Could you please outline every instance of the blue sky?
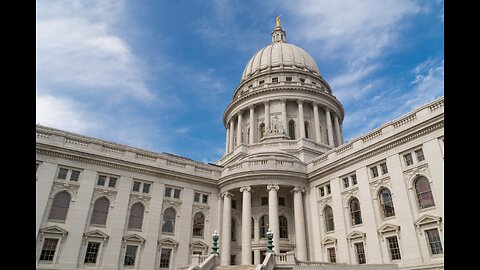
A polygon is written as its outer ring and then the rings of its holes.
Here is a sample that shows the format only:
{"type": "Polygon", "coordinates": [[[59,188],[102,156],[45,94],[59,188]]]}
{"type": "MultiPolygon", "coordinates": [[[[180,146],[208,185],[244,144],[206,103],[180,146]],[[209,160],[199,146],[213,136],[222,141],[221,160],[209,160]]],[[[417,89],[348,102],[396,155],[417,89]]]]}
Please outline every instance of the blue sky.
{"type": "Polygon", "coordinates": [[[37,0],[36,121],[43,125],[157,152],[167,152],[205,162],[215,162],[223,155],[225,147],[225,130],[222,123],[223,112],[229,103],[246,64],[254,53],[270,43],[276,15],[281,15],[282,27],[287,31],[287,41],[304,49],[315,59],[322,75],[345,108],[343,129],[346,140],[351,140],[444,94],[444,1],[336,0],[261,1],[239,0],[201,0],[181,1],[159,0],[125,1],[97,0],[69,1],[37,0]]]}

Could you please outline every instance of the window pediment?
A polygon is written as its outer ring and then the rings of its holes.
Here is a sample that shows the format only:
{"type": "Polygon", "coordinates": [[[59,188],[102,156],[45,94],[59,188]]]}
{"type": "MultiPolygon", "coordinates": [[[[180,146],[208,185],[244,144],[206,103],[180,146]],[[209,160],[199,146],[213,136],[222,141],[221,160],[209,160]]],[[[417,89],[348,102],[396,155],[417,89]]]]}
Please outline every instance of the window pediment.
{"type": "Polygon", "coordinates": [[[365,238],[366,234],[362,232],[356,231],[352,231],[347,237],[347,239],[351,240],[359,238],[365,238]]]}
{"type": "Polygon", "coordinates": [[[323,240],[322,245],[336,244],[337,240],[336,238],[328,237],[327,237],[323,240]]]}
{"type": "Polygon", "coordinates": [[[102,238],[104,240],[109,238],[109,235],[99,230],[96,230],[92,231],[84,233],[84,237],[87,238],[102,238]]]}
{"type": "Polygon", "coordinates": [[[51,226],[40,229],[41,234],[46,234],[44,233],[52,234],[65,235],[69,234],[67,233],[69,232],[62,228],[57,225],[53,225],[55,226],[51,226]]]}
{"type": "Polygon", "coordinates": [[[385,224],[378,229],[378,233],[380,234],[395,231],[393,232],[398,232],[400,230],[400,226],[391,224],[386,223],[388,224],[385,224]]]}
{"type": "Polygon", "coordinates": [[[179,243],[173,239],[171,238],[166,238],[161,240],[160,241],[159,239],[157,243],[162,246],[170,246],[177,247],[179,243]]]}
{"type": "Polygon", "coordinates": [[[418,219],[417,220],[414,224],[417,226],[422,226],[428,224],[435,223],[439,224],[442,220],[442,219],[443,218],[431,215],[430,215],[426,214],[428,215],[424,215],[418,219]]]}
{"type": "Polygon", "coordinates": [[[197,241],[193,243],[190,243],[190,247],[194,249],[208,249],[208,245],[207,245],[204,243],[200,241],[197,241]]]}
{"type": "Polygon", "coordinates": [[[145,241],[145,239],[137,234],[132,234],[130,235],[124,236],[123,239],[125,241],[137,242],[144,243],[145,241]]]}

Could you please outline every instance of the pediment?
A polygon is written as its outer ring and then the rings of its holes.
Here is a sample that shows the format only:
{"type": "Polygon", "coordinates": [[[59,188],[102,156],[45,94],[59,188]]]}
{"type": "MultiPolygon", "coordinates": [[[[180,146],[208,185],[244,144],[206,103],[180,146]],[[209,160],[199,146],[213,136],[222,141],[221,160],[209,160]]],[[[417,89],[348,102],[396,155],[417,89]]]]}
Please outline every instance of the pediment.
{"type": "Polygon", "coordinates": [[[65,235],[69,232],[62,228],[57,225],[52,225],[54,226],[51,226],[40,229],[40,232],[43,234],[47,233],[50,234],[54,234],[65,235]]]}
{"type": "Polygon", "coordinates": [[[178,242],[171,238],[166,238],[164,239],[158,240],[158,244],[164,246],[172,246],[176,247],[178,246],[178,242]]]}
{"type": "Polygon", "coordinates": [[[416,220],[414,224],[417,226],[420,226],[433,223],[439,223],[443,220],[441,219],[443,218],[431,215],[426,214],[428,215],[423,215],[423,216],[416,220]]]}
{"type": "Polygon", "coordinates": [[[141,243],[145,242],[145,239],[137,234],[132,234],[130,235],[124,236],[123,239],[125,241],[139,242],[141,243]]]}
{"type": "Polygon", "coordinates": [[[322,242],[322,245],[334,244],[338,241],[334,238],[330,237],[326,237],[322,242]]]}
{"type": "Polygon", "coordinates": [[[387,224],[389,223],[385,224],[378,229],[378,232],[379,234],[388,232],[395,231],[395,232],[400,230],[400,226],[392,224],[387,224]]]}
{"type": "Polygon", "coordinates": [[[193,243],[190,243],[190,247],[200,249],[208,249],[208,245],[207,245],[204,243],[200,241],[197,241],[193,243]]]}
{"type": "Polygon", "coordinates": [[[84,233],[84,237],[89,238],[98,238],[107,239],[110,237],[107,234],[99,230],[96,230],[92,231],[84,233]]]}
{"type": "Polygon", "coordinates": [[[365,238],[365,236],[366,234],[362,232],[356,231],[352,231],[347,237],[347,239],[352,240],[352,239],[361,238],[365,238]]]}

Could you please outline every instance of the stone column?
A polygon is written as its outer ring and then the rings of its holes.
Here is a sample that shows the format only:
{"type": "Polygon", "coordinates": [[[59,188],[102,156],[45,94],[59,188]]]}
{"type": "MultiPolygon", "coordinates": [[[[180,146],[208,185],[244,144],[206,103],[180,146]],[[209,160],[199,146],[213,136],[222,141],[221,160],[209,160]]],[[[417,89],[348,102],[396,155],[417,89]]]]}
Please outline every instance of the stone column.
{"type": "Polygon", "coordinates": [[[234,148],[234,123],[233,119],[234,118],[230,119],[229,137],[229,152],[232,152],[234,148]]]}
{"type": "Polygon", "coordinates": [[[304,114],[303,105],[303,101],[304,100],[301,99],[297,100],[298,106],[299,123],[300,133],[300,138],[305,138],[305,127],[304,114]]]}
{"type": "Polygon", "coordinates": [[[341,141],[341,144],[344,144],[343,131],[342,125],[340,125],[340,132],[341,136],[340,134],[341,141]]]}
{"type": "Polygon", "coordinates": [[[316,140],[317,143],[321,143],[320,125],[319,117],[318,104],[316,103],[313,104],[314,114],[314,124],[316,140]]]}
{"type": "Polygon", "coordinates": [[[301,261],[306,261],[307,259],[306,235],[305,228],[304,213],[302,193],[306,191],[304,188],[296,187],[291,191],[294,196],[294,214],[295,224],[296,254],[296,258],[301,261]]]}
{"type": "Polygon", "coordinates": [[[254,265],[257,265],[263,263],[260,260],[261,256],[260,256],[261,254],[259,249],[255,249],[254,252],[254,265]]]}
{"type": "Polygon", "coordinates": [[[264,119],[265,126],[265,130],[269,130],[270,128],[270,112],[269,101],[264,101],[265,111],[265,121],[264,119]]]}
{"type": "Polygon", "coordinates": [[[237,122],[237,146],[241,145],[242,139],[242,119],[243,111],[241,111],[238,113],[237,122]]]}
{"type": "Polygon", "coordinates": [[[336,113],[333,115],[334,121],[334,125],[336,136],[337,142],[337,146],[341,145],[342,144],[341,140],[341,136],[339,124],[338,116],[336,113]]]}
{"type": "Polygon", "coordinates": [[[226,134],[226,147],[225,152],[226,154],[229,153],[229,128],[227,123],[226,134]]]}
{"type": "Polygon", "coordinates": [[[285,99],[281,99],[282,111],[281,109],[282,117],[282,123],[284,131],[284,133],[288,136],[289,136],[288,131],[287,115],[287,111],[286,104],[287,100],[285,99]]]}
{"type": "Polygon", "coordinates": [[[269,185],[268,184],[267,189],[269,192],[268,202],[269,206],[269,226],[274,235],[273,238],[273,243],[274,247],[273,249],[276,254],[280,254],[279,237],[279,222],[278,205],[278,201],[277,192],[280,186],[276,185],[269,185]]]}
{"type": "Polygon", "coordinates": [[[254,117],[254,113],[255,105],[251,105],[249,106],[250,112],[249,118],[250,120],[249,126],[250,124],[249,140],[248,144],[253,144],[254,142],[254,137],[256,125],[256,122],[254,117]]]}
{"type": "Polygon", "coordinates": [[[220,236],[222,240],[222,246],[220,251],[221,255],[221,265],[230,265],[231,249],[231,199],[233,194],[227,191],[227,192],[223,193],[222,196],[224,200],[223,213],[223,222],[222,235],[220,236]]]}
{"type": "Polygon", "coordinates": [[[330,111],[328,108],[325,108],[327,124],[328,136],[328,145],[333,147],[334,146],[333,131],[331,118],[330,111]]]}
{"type": "Polygon", "coordinates": [[[251,242],[251,228],[252,224],[251,223],[251,186],[240,187],[240,192],[244,193],[243,194],[242,219],[242,259],[242,265],[251,265],[252,261],[252,256],[251,251],[252,253],[251,242]]]}

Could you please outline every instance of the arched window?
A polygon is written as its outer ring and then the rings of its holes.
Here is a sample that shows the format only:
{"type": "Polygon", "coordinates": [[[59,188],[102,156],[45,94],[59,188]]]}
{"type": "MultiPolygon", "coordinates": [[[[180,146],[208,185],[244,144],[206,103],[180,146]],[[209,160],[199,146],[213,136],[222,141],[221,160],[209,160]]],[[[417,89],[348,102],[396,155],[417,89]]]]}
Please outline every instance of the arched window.
{"type": "Polygon", "coordinates": [[[260,218],[259,226],[260,232],[260,238],[266,238],[266,232],[268,231],[269,223],[269,216],[267,215],[265,215],[260,218]]]}
{"type": "Polygon", "coordinates": [[[353,200],[352,198],[349,204],[352,221],[352,225],[357,225],[362,223],[361,212],[359,202],[357,198],[353,198],[353,200]]]}
{"type": "Polygon", "coordinates": [[[418,178],[415,183],[415,189],[418,201],[419,207],[422,209],[434,206],[434,202],[433,197],[428,179],[427,178],[422,176],[423,177],[418,178]]]}
{"type": "Polygon", "coordinates": [[[286,217],[282,216],[279,216],[279,230],[280,230],[279,234],[280,238],[288,239],[288,223],[286,217]]]}
{"type": "Polygon", "coordinates": [[[329,232],[334,230],[334,225],[333,212],[331,207],[330,206],[326,206],[324,210],[324,212],[326,231],[329,232]]]}
{"type": "Polygon", "coordinates": [[[138,203],[133,204],[130,211],[130,215],[128,227],[130,229],[137,229],[141,230],[142,228],[143,219],[144,211],[144,207],[141,203],[137,202],[138,203]]]}
{"type": "Polygon", "coordinates": [[[234,236],[236,236],[235,231],[236,233],[236,224],[234,219],[231,219],[231,241],[236,241],[236,237],[234,236]]]}
{"type": "Polygon", "coordinates": [[[289,131],[289,135],[290,139],[294,140],[295,138],[295,121],[291,120],[288,125],[289,131]]]}
{"type": "Polygon", "coordinates": [[[384,218],[392,216],[395,216],[395,214],[393,202],[390,190],[387,188],[382,188],[379,192],[378,196],[379,198],[380,205],[383,213],[384,218]]]}
{"type": "Polygon", "coordinates": [[[263,123],[261,124],[260,125],[259,130],[260,132],[259,137],[260,139],[263,138],[265,130],[265,124],[263,123]]]}
{"type": "Polygon", "coordinates": [[[163,219],[162,232],[167,233],[174,233],[175,226],[176,212],[173,208],[167,208],[164,212],[163,219]]]}
{"type": "Polygon", "coordinates": [[[250,126],[247,130],[247,134],[245,135],[247,135],[246,144],[250,143],[250,126]]]}
{"type": "Polygon", "coordinates": [[[66,220],[66,218],[69,208],[71,197],[67,192],[63,191],[58,193],[57,193],[53,201],[49,216],[49,219],[53,220],[64,221],[66,220]]]}
{"type": "Polygon", "coordinates": [[[193,225],[193,236],[198,236],[203,237],[204,227],[204,223],[205,219],[203,214],[201,212],[197,212],[194,216],[193,225]]]}
{"type": "Polygon", "coordinates": [[[94,206],[90,223],[92,224],[101,225],[106,225],[107,217],[110,204],[108,199],[104,197],[97,199],[94,205],[94,206]]]}
{"type": "Polygon", "coordinates": [[[309,129],[309,124],[306,120],[304,124],[305,130],[305,138],[309,138],[309,132],[310,134],[309,129]]]}
{"type": "Polygon", "coordinates": [[[254,239],[254,220],[255,219],[251,218],[251,239],[254,239]]]}

